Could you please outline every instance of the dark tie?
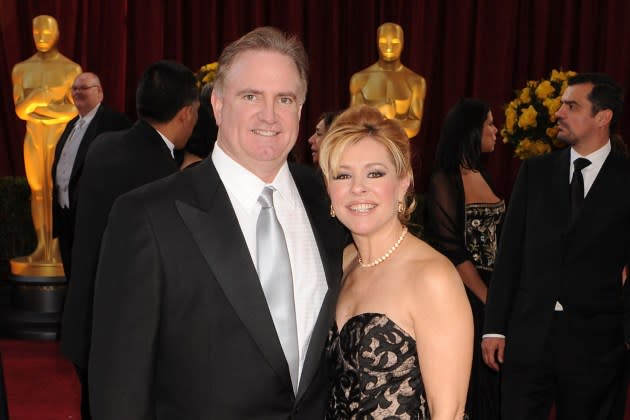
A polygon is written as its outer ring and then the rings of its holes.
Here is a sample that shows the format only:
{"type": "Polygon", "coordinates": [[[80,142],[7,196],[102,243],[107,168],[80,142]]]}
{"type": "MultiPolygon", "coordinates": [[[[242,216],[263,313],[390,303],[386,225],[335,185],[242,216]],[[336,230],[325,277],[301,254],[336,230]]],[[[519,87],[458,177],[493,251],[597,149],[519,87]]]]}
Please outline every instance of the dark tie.
{"type": "Polygon", "coordinates": [[[257,221],[257,240],[256,244],[257,252],[257,264],[259,277],[285,357],[288,364],[294,392],[297,393],[298,382],[299,360],[296,317],[291,266],[284,232],[277,218],[273,202],[274,187],[266,186],[260,196],[258,201],[262,207],[257,221]]]}
{"type": "Polygon", "coordinates": [[[584,201],[584,181],[582,173],[582,169],[590,165],[591,163],[588,159],[582,158],[578,158],[573,162],[574,170],[570,186],[571,194],[571,218],[575,219],[584,201]]]}

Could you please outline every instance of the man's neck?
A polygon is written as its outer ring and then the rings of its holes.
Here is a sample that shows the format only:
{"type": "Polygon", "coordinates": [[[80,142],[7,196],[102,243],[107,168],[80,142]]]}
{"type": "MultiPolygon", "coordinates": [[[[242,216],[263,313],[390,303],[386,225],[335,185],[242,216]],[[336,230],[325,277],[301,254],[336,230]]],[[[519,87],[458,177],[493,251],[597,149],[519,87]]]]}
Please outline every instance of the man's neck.
{"type": "Polygon", "coordinates": [[[603,147],[607,144],[609,140],[609,136],[608,135],[604,136],[598,136],[588,141],[581,141],[571,146],[579,155],[583,156],[587,156],[603,147]]]}

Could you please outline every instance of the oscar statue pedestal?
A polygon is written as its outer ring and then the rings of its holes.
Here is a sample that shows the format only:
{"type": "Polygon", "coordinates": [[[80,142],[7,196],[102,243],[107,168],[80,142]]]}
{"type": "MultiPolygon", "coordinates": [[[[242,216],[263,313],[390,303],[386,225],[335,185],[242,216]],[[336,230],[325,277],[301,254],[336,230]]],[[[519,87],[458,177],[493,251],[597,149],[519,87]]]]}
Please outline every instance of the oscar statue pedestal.
{"type": "Polygon", "coordinates": [[[50,263],[32,262],[28,256],[14,258],[10,260],[11,273],[8,277],[11,289],[11,307],[7,315],[6,323],[9,335],[17,338],[28,339],[53,340],[57,338],[67,284],[61,263],[50,263]]]}

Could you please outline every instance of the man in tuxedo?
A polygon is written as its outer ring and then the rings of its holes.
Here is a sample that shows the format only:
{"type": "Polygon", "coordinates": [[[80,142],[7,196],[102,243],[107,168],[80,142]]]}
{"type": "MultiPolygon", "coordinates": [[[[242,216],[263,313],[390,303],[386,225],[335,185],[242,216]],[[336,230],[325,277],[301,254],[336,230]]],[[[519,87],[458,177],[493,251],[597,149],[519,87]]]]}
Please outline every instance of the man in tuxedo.
{"type": "Polygon", "coordinates": [[[630,197],[626,192],[630,171],[630,162],[611,148],[610,136],[622,114],[623,92],[619,85],[604,74],[579,74],[570,80],[557,113],[558,138],[571,146],[561,151],[523,162],[512,194],[488,297],[482,349],[486,363],[493,368],[502,370],[502,416],[507,419],[547,419],[552,403],[556,402],[558,419],[587,420],[622,419],[623,415],[615,399],[625,394],[624,366],[630,329],[628,284],[622,280],[622,272],[629,259],[630,197]]]}
{"type": "Polygon", "coordinates": [[[90,357],[90,396],[95,419],[323,419],[330,387],[324,352],[339,287],[344,234],[339,224],[328,215],[329,202],[321,179],[311,168],[287,163],[287,155],[296,142],[307,86],[307,55],[299,41],[273,28],[258,28],[227,46],[222,53],[211,101],[219,130],[212,156],[194,167],[123,196],[115,203],[104,239],[96,285],[92,350],[90,357]]]}
{"type": "MultiPolygon", "coordinates": [[[[106,226],[110,210],[116,198],[133,189],[178,171],[178,167],[173,158],[173,150],[184,147],[196,122],[199,104],[194,75],[189,69],[178,63],[167,61],[160,61],[149,66],[143,75],[136,92],[136,106],[139,120],[127,130],[103,134],[96,139],[88,152],[79,186],[75,232],[75,239],[72,251],[72,279],[69,283],[62,320],[61,351],[75,364],[82,387],[82,412],[85,418],[89,413],[87,393],[88,375],[88,358],[90,347],[94,283],[103,233],[106,226]]],[[[108,263],[117,265],[116,260],[108,263]]],[[[112,309],[117,307],[114,301],[112,309]]]]}
{"type": "Polygon", "coordinates": [[[54,184],[53,195],[53,237],[59,237],[61,255],[66,278],[70,279],[71,269],[71,255],[74,232],[78,185],[87,152],[94,139],[101,133],[129,128],[130,123],[126,116],[111,109],[103,104],[103,90],[98,76],[94,73],[86,72],[78,75],[72,83],[71,94],[79,115],[72,119],[66,126],[56,146],[54,160],[52,168],[52,179],[54,184]]]}

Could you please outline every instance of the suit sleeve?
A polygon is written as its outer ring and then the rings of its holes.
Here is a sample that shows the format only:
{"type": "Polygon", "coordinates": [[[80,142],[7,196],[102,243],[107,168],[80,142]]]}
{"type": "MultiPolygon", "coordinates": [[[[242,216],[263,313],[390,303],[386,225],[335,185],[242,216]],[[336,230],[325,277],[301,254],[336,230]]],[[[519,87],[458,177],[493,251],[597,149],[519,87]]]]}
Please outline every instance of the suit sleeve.
{"type": "Polygon", "coordinates": [[[155,354],[160,308],[162,271],[159,251],[150,221],[140,201],[132,196],[123,196],[114,204],[103,240],[95,284],[92,343],[89,364],[90,379],[89,383],[90,399],[94,419],[145,419],[154,418],[153,393],[155,354]]]}
{"type": "Polygon", "coordinates": [[[499,334],[506,335],[508,321],[520,280],[526,228],[527,191],[529,162],[523,161],[514,187],[505,221],[503,225],[496,262],[488,293],[483,334],[499,334]]]}

